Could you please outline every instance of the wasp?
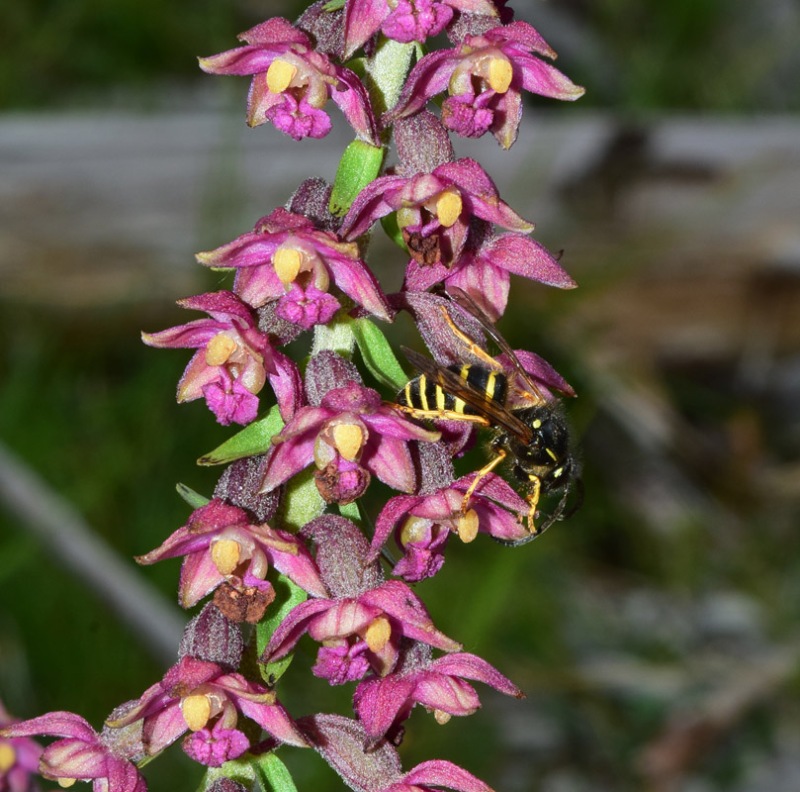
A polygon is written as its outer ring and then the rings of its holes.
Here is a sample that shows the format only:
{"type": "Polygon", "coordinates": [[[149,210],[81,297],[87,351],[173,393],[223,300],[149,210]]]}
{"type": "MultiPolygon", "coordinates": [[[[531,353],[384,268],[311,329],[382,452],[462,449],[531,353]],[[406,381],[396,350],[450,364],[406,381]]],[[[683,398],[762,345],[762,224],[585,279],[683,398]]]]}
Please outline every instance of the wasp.
{"type": "Polygon", "coordinates": [[[546,397],[525,369],[507,342],[483,312],[465,292],[453,290],[451,300],[473,317],[504,354],[503,364],[490,355],[479,343],[458,327],[445,306],[441,309],[450,331],[477,362],[442,366],[433,360],[404,347],[404,354],[421,375],[409,381],[396,398],[397,407],[416,418],[461,421],[468,421],[495,430],[489,446],[494,456],[476,474],[463,499],[462,512],[466,513],[473,493],[481,480],[503,462],[510,463],[510,475],[517,481],[529,505],[527,524],[529,536],[506,544],[517,546],[536,539],[555,522],[571,516],[581,505],[583,494],[579,463],[574,453],[569,429],[558,399],[546,397]],[[549,514],[539,515],[538,508],[542,496],[559,497],[549,514]],[[568,503],[572,492],[577,494],[575,504],[568,503]]]}

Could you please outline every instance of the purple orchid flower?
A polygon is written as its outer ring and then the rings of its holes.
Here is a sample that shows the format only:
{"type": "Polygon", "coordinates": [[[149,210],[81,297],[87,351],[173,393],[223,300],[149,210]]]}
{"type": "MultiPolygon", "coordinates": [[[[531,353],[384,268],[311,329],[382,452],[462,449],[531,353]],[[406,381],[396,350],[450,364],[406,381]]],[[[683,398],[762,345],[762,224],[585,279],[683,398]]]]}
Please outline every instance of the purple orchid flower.
{"type": "Polygon", "coordinates": [[[333,599],[313,599],[299,604],[290,612],[272,636],[263,660],[271,662],[286,656],[305,632],[321,645],[313,673],[335,685],[363,678],[371,668],[380,677],[390,673],[397,661],[400,638],[407,638],[429,644],[445,651],[457,651],[461,646],[436,629],[422,602],[405,583],[391,579],[356,596],[333,599]]]}
{"type": "Polygon", "coordinates": [[[355,792],[436,792],[442,788],[462,792],[494,792],[490,787],[465,770],[450,762],[442,760],[431,760],[422,763],[403,774],[399,756],[395,748],[386,740],[370,751],[364,751],[369,738],[360,722],[333,714],[319,714],[299,720],[299,724],[309,741],[325,760],[355,792]]]}
{"type": "Polygon", "coordinates": [[[362,678],[371,668],[379,677],[390,673],[398,660],[401,643],[405,640],[416,641],[447,651],[457,651],[461,646],[437,630],[422,602],[405,583],[396,580],[384,581],[378,560],[370,559],[368,541],[354,524],[342,517],[323,515],[304,526],[303,534],[313,539],[317,547],[316,560],[329,594],[328,598],[309,600],[294,607],[274,632],[264,654],[263,662],[278,660],[291,652],[300,637],[307,632],[315,641],[321,643],[313,673],[334,685],[362,678]]]}
{"type": "Polygon", "coordinates": [[[94,792],[146,792],[147,788],[133,761],[142,757],[129,755],[127,741],[119,740],[113,729],[104,729],[100,735],[80,716],[67,712],[53,712],[25,721],[17,722],[0,729],[0,738],[27,738],[35,735],[54,736],[61,738],[44,749],[39,760],[39,773],[44,777],[58,782],[60,786],[68,786],[76,780],[91,781],[94,792]]]}
{"type": "Polygon", "coordinates": [[[464,476],[448,486],[425,495],[401,495],[390,499],[377,518],[371,548],[371,558],[377,558],[389,535],[394,531],[396,540],[406,555],[394,566],[393,573],[412,583],[437,574],[444,562],[444,547],[451,533],[455,533],[463,542],[471,542],[480,531],[503,541],[518,541],[530,535],[521,520],[528,515],[529,505],[510,485],[497,475],[489,473],[481,479],[465,507],[464,497],[476,474],[464,476]]]}
{"type": "Polygon", "coordinates": [[[191,732],[183,747],[192,758],[209,766],[218,766],[241,755],[249,748],[250,741],[237,726],[240,713],[254,721],[279,742],[304,747],[308,744],[281,704],[276,701],[274,693],[264,686],[248,680],[239,673],[226,673],[215,663],[184,656],[180,661],[169,669],[162,680],[149,688],[134,706],[121,717],[109,720],[107,725],[116,730],[141,720],[143,742],[147,756],[154,756],[187,732],[191,732]]]}
{"type": "Polygon", "coordinates": [[[272,442],[276,444],[268,457],[261,492],[271,491],[314,462],[317,469],[315,474],[318,490],[328,502],[349,503],[361,496],[368,486],[372,473],[393,489],[410,493],[416,485],[416,474],[408,444],[411,440],[432,442],[438,439],[439,434],[423,428],[403,417],[390,406],[383,403],[378,393],[355,382],[350,382],[344,386],[330,390],[321,400],[320,406],[302,407],[272,442]]]}
{"type": "Polygon", "coordinates": [[[376,123],[370,105],[367,91],[354,72],[333,63],[328,56],[316,51],[310,38],[284,18],[273,18],[241,34],[239,38],[246,45],[209,57],[199,59],[200,66],[206,73],[253,76],[249,92],[247,120],[251,127],[270,121],[277,129],[299,141],[305,137],[322,138],[330,132],[332,123],[324,108],[330,97],[338,105],[360,139],[376,146],[380,145],[376,123]]]}
{"type": "Polygon", "coordinates": [[[440,263],[424,267],[412,257],[406,271],[404,289],[411,291],[426,291],[441,281],[447,290],[457,289],[467,294],[492,321],[496,321],[504,313],[508,300],[511,274],[519,275],[547,285],[565,289],[575,288],[577,284],[560,265],[557,260],[544,246],[527,236],[520,234],[490,235],[488,224],[477,221],[472,224],[469,237],[462,254],[451,268],[440,263]]]}
{"type": "Polygon", "coordinates": [[[345,58],[349,58],[354,52],[380,30],[387,38],[406,43],[414,41],[421,42],[440,33],[452,21],[455,11],[496,16],[498,11],[489,0],[348,0],[345,10],[345,58]]]}
{"type": "Polygon", "coordinates": [[[318,229],[309,218],[279,208],[257,222],[255,229],[214,250],[197,254],[197,259],[201,264],[212,267],[234,267],[237,271],[234,286],[235,293],[251,306],[258,308],[269,302],[277,301],[277,317],[308,330],[315,324],[327,324],[340,307],[340,302],[328,292],[331,281],[359,305],[379,318],[390,321],[391,313],[377,280],[360,257],[357,245],[352,242],[342,242],[331,232],[318,229]]]}
{"type": "Polygon", "coordinates": [[[3,728],[14,723],[0,701],[0,789],[4,792],[38,792],[39,786],[33,781],[32,776],[37,775],[41,756],[43,752],[42,746],[28,736],[6,736],[3,728]]]}
{"type": "Polygon", "coordinates": [[[369,678],[359,683],[354,696],[354,708],[370,740],[368,747],[372,747],[397,728],[410,714],[414,706],[420,704],[432,712],[440,724],[447,722],[452,716],[466,716],[474,713],[481,705],[475,689],[465,680],[480,681],[507,695],[524,698],[522,691],[486,661],[472,654],[460,652],[452,653],[434,660],[430,648],[416,643],[404,654],[394,673],[382,678],[369,678]]]}
{"type": "Polygon", "coordinates": [[[313,596],[326,596],[327,592],[312,558],[302,543],[290,533],[273,529],[268,524],[254,525],[245,511],[216,499],[193,512],[187,524],[176,531],[159,547],[136,559],[140,564],[151,564],[166,558],[185,556],[181,571],[179,593],[181,605],[185,608],[191,607],[227,580],[236,582],[239,587],[255,585],[272,593],[272,586],[265,580],[270,564],[313,596]]]}
{"type": "Polygon", "coordinates": [[[376,220],[397,211],[397,221],[411,255],[421,266],[441,265],[448,267],[458,260],[465,245],[471,218],[476,217],[510,230],[528,232],[535,228],[500,199],[496,186],[480,165],[472,159],[464,158],[438,165],[429,173],[418,173],[412,176],[388,175],[377,178],[359,193],[343,222],[341,233],[344,238],[354,239],[366,232],[376,220]]]}
{"type": "Polygon", "coordinates": [[[233,422],[245,425],[255,419],[258,409],[258,394],[268,379],[273,389],[283,418],[287,420],[293,415],[299,403],[301,384],[297,367],[289,358],[272,348],[269,337],[258,329],[251,308],[229,291],[220,291],[178,300],[180,307],[207,312],[211,316],[155,333],[142,333],[142,340],[150,346],[166,348],[194,348],[198,350],[189,363],[179,383],[177,401],[183,403],[203,397],[220,424],[227,425],[233,422]]]}
{"type": "Polygon", "coordinates": [[[533,53],[554,59],[557,55],[532,26],[521,20],[505,26],[495,27],[481,35],[467,35],[457,47],[430,53],[419,61],[410,74],[396,106],[385,116],[384,122],[388,124],[418,112],[436,95],[447,91],[448,95],[442,106],[442,121],[446,127],[465,137],[480,137],[489,130],[503,148],[508,149],[515,142],[522,113],[522,90],[561,100],[574,100],[583,95],[585,89],[574,84],[562,73],[533,53]]]}

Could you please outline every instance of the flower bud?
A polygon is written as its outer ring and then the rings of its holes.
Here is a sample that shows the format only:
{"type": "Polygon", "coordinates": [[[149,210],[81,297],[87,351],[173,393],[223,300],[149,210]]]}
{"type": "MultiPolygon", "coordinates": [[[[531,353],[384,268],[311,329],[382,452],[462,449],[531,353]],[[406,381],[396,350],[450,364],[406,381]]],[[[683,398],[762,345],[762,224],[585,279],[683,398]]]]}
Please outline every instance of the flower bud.
{"type": "Polygon", "coordinates": [[[244,642],[239,627],[225,616],[212,604],[207,604],[195,618],[190,621],[185,629],[179,650],[179,657],[182,658],[188,655],[197,659],[216,663],[233,671],[239,667],[244,647],[244,642]]]}

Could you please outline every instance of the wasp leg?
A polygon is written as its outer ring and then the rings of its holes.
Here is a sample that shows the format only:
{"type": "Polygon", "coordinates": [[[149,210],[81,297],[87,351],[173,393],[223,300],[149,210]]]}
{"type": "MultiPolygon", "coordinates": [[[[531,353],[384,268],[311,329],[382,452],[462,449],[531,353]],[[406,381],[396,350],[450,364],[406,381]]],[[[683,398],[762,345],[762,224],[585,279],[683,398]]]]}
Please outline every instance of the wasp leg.
{"type": "Polygon", "coordinates": [[[445,307],[440,308],[452,333],[466,346],[470,353],[485,364],[491,370],[496,371],[500,368],[496,360],[487,352],[461,330],[454,322],[445,307]]]}
{"type": "Polygon", "coordinates": [[[497,455],[479,470],[475,475],[475,477],[463,497],[461,510],[463,515],[467,512],[470,500],[479,482],[495,468],[499,464],[506,458],[507,452],[501,448],[497,450],[497,455]]]}
{"type": "Polygon", "coordinates": [[[534,522],[541,492],[541,481],[539,477],[534,475],[528,475],[534,489],[527,498],[529,505],[529,510],[527,519],[528,529],[532,538],[536,537],[539,533],[539,529],[536,528],[534,522]]]}
{"type": "Polygon", "coordinates": [[[393,407],[417,418],[426,419],[449,420],[463,422],[470,422],[479,424],[483,426],[490,426],[491,422],[483,416],[464,413],[452,410],[428,410],[392,403],[393,407]]]}

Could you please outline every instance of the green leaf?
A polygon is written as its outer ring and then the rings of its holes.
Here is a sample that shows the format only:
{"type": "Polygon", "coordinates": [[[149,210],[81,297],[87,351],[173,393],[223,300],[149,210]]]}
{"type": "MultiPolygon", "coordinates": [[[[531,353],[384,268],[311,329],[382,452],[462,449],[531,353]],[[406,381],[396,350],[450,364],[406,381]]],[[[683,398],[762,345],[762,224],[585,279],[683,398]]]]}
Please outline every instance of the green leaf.
{"type": "Polygon", "coordinates": [[[375,111],[378,115],[395,106],[397,102],[410,70],[418,54],[418,46],[415,42],[403,43],[381,37],[375,54],[368,61],[370,96],[375,111]]]}
{"type": "Polygon", "coordinates": [[[361,520],[361,513],[357,502],[352,502],[348,504],[340,504],[338,508],[341,515],[359,524],[361,520]]]}
{"type": "Polygon", "coordinates": [[[176,484],[176,490],[181,498],[194,509],[197,509],[209,503],[209,498],[205,497],[186,485],[180,482],[176,484]]]}
{"type": "Polygon", "coordinates": [[[342,311],[334,322],[328,325],[319,325],[315,327],[311,356],[319,354],[323,349],[332,351],[350,360],[355,346],[355,340],[352,327],[353,321],[342,311]]]}
{"type": "Polygon", "coordinates": [[[277,405],[273,405],[266,417],[252,423],[216,448],[198,459],[197,464],[203,466],[210,466],[227,463],[241,458],[263,454],[271,448],[271,439],[282,430],[284,424],[279,412],[277,405]]]}
{"type": "Polygon", "coordinates": [[[209,767],[197,792],[208,789],[217,779],[228,778],[237,782],[248,789],[252,787],[254,781],[260,780],[255,768],[255,758],[247,754],[237,759],[223,763],[220,767],[209,767]]]}
{"type": "Polygon", "coordinates": [[[332,12],[340,9],[344,7],[346,0],[329,0],[323,7],[324,12],[332,12]]]}
{"type": "Polygon", "coordinates": [[[246,754],[236,760],[230,761],[217,768],[208,768],[200,785],[197,792],[204,792],[217,780],[223,778],[229,778],[248,789],[253,789],[256,782],[261,792],[298,792],[288,769],[275,753],[270,752],[256,756],[246,754]]]}
{"type": "Polygon", "coordinates": [[[369,319],[363,318],[356,320],[353,324],[353,329],[358,347],[365,364],[372,375],[381,383],[397,392],[401,390],[408,381],[409,377],[405,374],[388,341],[380,329],[369,319]]]}
{"type": "Polygon", "coordinates": [[[196,792],[204,792],[213,782],[209,777],[211,768],[207,769],[195,791],[196,792]]]}
{"type": "MultiPolygon", "coordinates": [[[[307,593],[288,578],[280,574],[273,585],[277,596],[268,611],[269,616],[256,625],[256,645],[258,658],[262,655],[274,632],[288,614],[294,607],[307,599],[307,593]]],[[[264,664],[259,664],[259,669],[264,680],[271,686],[281,677],[291,663],[293,655],[290,655],[275,662],[264,664]]]]}
{"type": "Polygon", "coordinates": [[[330,211],[337,216],[344,216],[361,190],[379,175],[383,162],[385,151],[382,147],[377,147],[360,140],[355,140],[348,145],[343,154],[338,167],[329,204],[330,211]]]}
{"type": "Polygon", "coordinates": [[[253,758],[252,764],[259,782],[265,792],[298,792],[293,779],[287,767],[275,753],[272,752],[253,758]]]}
{"type": "Polygon", "coordinates": [[[283,498],[283,522],[290,530],[297,531],[313,519],[319,516],[325,510],[326,504],[319,492],[314,479],[314,466],[313,465],[292,478],[283,498]]]}
{"type": "Polygon", "coordinates": [[[383,217],[380,221],[384,231],[389,238],[407,255],[410,253],[403,237],[402,232],[398,224],[396,213],[392,213],[383,217]]]}

